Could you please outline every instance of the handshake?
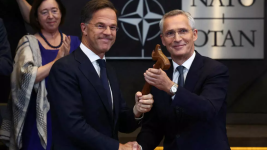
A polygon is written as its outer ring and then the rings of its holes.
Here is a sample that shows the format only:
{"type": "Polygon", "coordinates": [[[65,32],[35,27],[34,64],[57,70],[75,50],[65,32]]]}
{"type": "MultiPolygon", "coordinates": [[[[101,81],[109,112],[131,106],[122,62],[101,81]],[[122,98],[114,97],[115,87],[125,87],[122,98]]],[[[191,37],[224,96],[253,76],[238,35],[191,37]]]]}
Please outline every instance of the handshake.
{"type": "Polygon", "coordinates": [[[140,145],[135,141],[136,142],[130,142],[123,144],[120,143],[119,146],[119,150],[142,150],[140,145]]]}

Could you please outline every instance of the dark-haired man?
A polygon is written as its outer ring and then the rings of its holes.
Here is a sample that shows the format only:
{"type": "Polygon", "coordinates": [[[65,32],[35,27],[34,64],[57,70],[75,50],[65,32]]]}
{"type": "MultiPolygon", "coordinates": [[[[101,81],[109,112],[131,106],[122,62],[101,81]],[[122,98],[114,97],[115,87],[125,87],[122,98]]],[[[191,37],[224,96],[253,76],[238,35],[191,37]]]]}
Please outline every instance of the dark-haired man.
{"type": "Polygon", "coordinates": [[[87,3],[82,11],[81,21],[82,41],[80,47],[71,54],[63,59],[58,60],[53,66],[50,72],[48,84],[48,98],[51,104],[52,122],[52,148],[56,150],[126,150],[139,149],[139,145],[135,142],[129,142],[121,145],[118,141],[118,131],[128,133],[134,131],[139,125],[142,114],[150,110],[154,101],[151,94],[147,95],[143,95],[137,91],[135,98],[136,102],[133,109],[129,109],[121,96],[119,86],[113,70],[105,61],[105,54],[115,42],[117,29],[118,31],[116,10],[111,2],[107,0],[92,0],[87,3]]]}

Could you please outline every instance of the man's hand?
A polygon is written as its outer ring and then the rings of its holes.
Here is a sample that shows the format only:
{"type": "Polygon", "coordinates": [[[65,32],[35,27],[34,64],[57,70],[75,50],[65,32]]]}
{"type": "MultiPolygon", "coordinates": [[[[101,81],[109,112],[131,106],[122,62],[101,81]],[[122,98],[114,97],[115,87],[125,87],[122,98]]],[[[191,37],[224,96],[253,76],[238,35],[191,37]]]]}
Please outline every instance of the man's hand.
{"type": "Polygon", "coordinates": [[[119,150],[141,150],[141,148],[137,142],[129,142],[125,144],[121,144],[120,142],[119,146],[119,150]]]}
{"type": "Polygon", "coordinates": [[[136,118],[139,118],[142,114],[150,111],[152,107],[154,102],[153,97],[151,94],[146,95],[142,95],[142,93],[141,92],[137,92],[135,96],[135,102],[136,102],[134,107],[133,110],[134,113],[136,118]]]}
{"type": "Polygon", "coordinates": [[[153,86],[154,86],[160,90],[162,90],[170,94],[170,89],[174,83],[167,75],[162,69],[149,68],[144,74],[144,75],[146,82],[153,86]]]}

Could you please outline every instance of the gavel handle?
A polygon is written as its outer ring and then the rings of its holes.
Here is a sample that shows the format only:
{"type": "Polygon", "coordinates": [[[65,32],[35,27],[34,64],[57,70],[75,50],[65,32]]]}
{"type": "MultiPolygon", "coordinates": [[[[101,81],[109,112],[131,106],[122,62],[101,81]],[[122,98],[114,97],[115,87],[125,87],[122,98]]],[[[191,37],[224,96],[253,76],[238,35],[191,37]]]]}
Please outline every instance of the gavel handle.
{"type": "MultiPolygon", "coordinates": [[[[144,86],[143,87],[142,91],[142,95],[146,95],[149,94],[152,86],[146,82],[144,86]]],[[[160,67],[160,63],[161,62],[157,61],[153,68],[159,69],[160,67]]]]}
{"type": "Polygon", "coordinates": [[[142,95],[146,95],[149,94],[152,86],[146,82],[144,86],[143,87],[142,91],[142,95]]]}

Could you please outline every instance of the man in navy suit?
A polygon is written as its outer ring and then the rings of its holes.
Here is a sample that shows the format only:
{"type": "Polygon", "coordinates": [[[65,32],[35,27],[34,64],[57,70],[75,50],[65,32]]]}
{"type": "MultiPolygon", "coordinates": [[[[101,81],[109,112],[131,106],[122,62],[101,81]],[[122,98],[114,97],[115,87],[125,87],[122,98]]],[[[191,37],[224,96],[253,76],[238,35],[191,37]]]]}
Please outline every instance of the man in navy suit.
{"type": "Polygon", "coordinates": [[[51,105],[52,121],[52,149],[57,150],[125,150],[140,149],[136,142],[129,142],[125,144],[120,144],[118,140],[118,131],[126,133],[134,131],[140,124],[142,114],[150,110],[154,101],[151,94],[146,95],[142,95],[141,92],[137,92],[135,98],[136,102],[133,108],[129,109],[121,95],[117,79],[113,70],[105,61],[105,54],[115,42],[116,34],[118,29],[117,24],[117,19],[116,10],[113,5],[109,0],[91,0],[84,7],[81,14],[81,20],[82,42],[79,48],[69,55],[57,61],[53,66],[49,75],[49,80],[47,84],[48,94],[48,99],[51,105]]]}
{"type": "Polygon", "coordinates": [[[12,60],[10,47],[9,43],[7,39],[7,35],[5,27],[3,22],[1,18],[0,19],[0,75],[9,76],[11,73],[13,68],[12,64],[12,60]]]}
{"type": "Polygon", "coordinates": [[[137,138],[137,142],[141,145],[143,150],[152,150],[157,146],[164,137],[163,145],[165,150],[230,150],[226,133],[226,100],[228,80],[229,76],[227,67],[220,63],[207,57],[201,56],[194,48],[194,43],[197,39],[197,29],[194,28],[194,20],[189,13],[181,10],[174,10],[165,14],[160,22],[161,36],[162,43],[167,49],[171,55],[172,61],[172,65],[170,69],[165,72],[160,69],[155,69],[151,68],[146,71],[144,75],[147,82],[154,86],[151,93],[154,97],[154,104],[152,110],[145,115],[141,131],[137,138]]]}

